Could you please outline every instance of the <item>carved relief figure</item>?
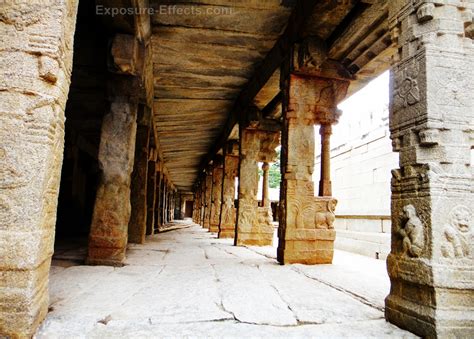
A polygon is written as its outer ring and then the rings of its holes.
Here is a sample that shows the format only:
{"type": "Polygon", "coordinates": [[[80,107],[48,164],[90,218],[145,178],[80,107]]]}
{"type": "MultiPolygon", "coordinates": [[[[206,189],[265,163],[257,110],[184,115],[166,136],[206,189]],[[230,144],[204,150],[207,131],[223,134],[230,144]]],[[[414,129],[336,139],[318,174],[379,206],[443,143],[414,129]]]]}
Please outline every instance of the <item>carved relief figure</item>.
{"type": "Polygon", "coordinates": [[[397,110],[403,107],[411,106],[417,103],[420,99],[420,93],[417,80],[419,72],[419,67],[417,62],[412,62],[401,72],[402,74],[395,78],[394,99],[394,109],[397,110]]]}
{"type": "Polygon", "coordinates": [[[444,257],[451,258],[455,258],[468,257],[470,253],[470,226],[471,216],[469,208],[461,205],[454,208],[450,214],[449,222],[444,229],[445,243],[442,245],[441,250],[444,257]]]}
{"type": "MultiPolygon", "coordinates": [[[[315,229],[334,229],[335,213],[335,208],[337,204],[337,199],[324,200],[324,206],[322,209],[317,206],[314,218],[315,222],[315,229]]],[[[316,200],[316,204],[318,205],[321,203],[316,200]]]]}
{"type": "Polygon", "coordinates": [[[424,229],[423,225],[421,221],[417,215],[416,211],[413,205],[410,204],[403,207],[403,214],[406,220],[405,225],[398,230],[398,234],[403,237],[403,253],[413,257],[419,257],[423,251],[425,239],[424,236],[424,229]]]}

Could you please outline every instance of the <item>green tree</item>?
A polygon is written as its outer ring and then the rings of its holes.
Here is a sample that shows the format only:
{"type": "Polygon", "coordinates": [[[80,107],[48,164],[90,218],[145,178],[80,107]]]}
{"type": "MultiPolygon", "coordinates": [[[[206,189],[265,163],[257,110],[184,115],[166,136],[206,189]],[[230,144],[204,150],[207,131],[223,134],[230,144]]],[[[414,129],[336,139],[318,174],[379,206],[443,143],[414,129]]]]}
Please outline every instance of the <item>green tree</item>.
{"type": "Polygon", "coordinates": [[[269,187],[272,188],[279,188],[280,186],[281,177],[280,162],[281,149],[280,146],[277,150],[277,158],[275,162],[270,165],[269,172],[269,187]]]}

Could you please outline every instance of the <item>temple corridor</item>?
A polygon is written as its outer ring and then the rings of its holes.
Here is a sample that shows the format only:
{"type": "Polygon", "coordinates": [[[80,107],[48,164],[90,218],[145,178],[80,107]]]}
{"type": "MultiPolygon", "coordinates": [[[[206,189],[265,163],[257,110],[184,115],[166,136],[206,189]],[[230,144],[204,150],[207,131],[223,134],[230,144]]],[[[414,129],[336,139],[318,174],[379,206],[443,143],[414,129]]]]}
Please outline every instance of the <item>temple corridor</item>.
{"type": "Polygon", "coordinates": [[[230,239],[218,239],[215,235],[188,220],[173,223],[176,229],[148,237],[145,245],[130,244],[124,267],[91,266],[79,265],[63,260],[53,260],[50,276],[50,310],[44,323],[37,333],[37,338],[83,337],[94,338],[145,337],[182,336],[205,337],[213,336],[318,337],[412,337],[413,335],[385,321],[383,314],[383,301],[389,290],[389,281],[384,262],[336,250],[333,265],[277,265],[275,247],[235,247],[230,239]]]}
{"type": "Polygon", "coordinates": [[[199,336],[305,337],[399,337],[411,334],[426,338],[468,338],[474,333],[474,81],[474,0],[0,0],[0,338],[115,338],[199,336]],[[381,74],[390,71],[386,128],[377,138],[388,137],[387,152],[395,156],[393,165],[370,168],[368,134],[355,123],[361,147],[336,147],[334,135],[342,117],[361,117],[355,108],[342,111],[339,105],[381,74]],[[368,186],[383,177],[385,195],[375,200],[386,205],[386,212],[370,219],[391,243],[379,261],[335,251],[336,240],[344,238],[335,218],[360,221],[379,207],[368,200],[377,192],[368,186]],[[347,161],[354,154],[367,155],[353,171],[340,172],[331,158],[343,151],[347,161]],[[344,193],[335,188],[355,180],[364,188],[349,186],[344,193]],[[344,213],[344,199],[356,209],[344,213]],[[355,172],[365,173],[363,179],[354,179],[355,172]],[[279,189],[272,199],[270,189],[279,189]]]}

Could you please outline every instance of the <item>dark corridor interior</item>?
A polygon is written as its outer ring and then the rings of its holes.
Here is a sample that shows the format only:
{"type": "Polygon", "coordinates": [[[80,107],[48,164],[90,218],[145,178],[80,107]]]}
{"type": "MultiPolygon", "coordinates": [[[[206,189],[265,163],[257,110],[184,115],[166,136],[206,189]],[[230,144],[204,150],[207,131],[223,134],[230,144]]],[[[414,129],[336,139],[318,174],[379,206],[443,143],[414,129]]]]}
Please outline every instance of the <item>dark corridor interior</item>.
{"type": "Polygon", "coordinates": [[[100,141],[100,133],[103,115],[107,110],[106,85],[108,36],[95,12],[95,1],[80,1],[79,5],[74,42],[73,65],[71,84],[65,112],[66,119],[65,126],[65,140],[64,157],[61,178],[56,229],[56,252],[61,243],[75,239],[75,241],[87,241],[100,171],[98,161],[98,152],[100,141]]]}

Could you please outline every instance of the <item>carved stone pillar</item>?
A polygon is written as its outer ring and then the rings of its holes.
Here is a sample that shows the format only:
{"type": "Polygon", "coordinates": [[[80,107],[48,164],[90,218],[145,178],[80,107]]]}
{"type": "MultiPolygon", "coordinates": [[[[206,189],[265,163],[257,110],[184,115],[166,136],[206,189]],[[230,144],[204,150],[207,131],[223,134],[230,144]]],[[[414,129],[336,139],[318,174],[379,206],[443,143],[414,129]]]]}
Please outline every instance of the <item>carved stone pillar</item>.
{"type": "Polygon", "coordinates": [[[147,199],[147,217],[146,234],[149,235],[154,234],[156,221],[155,219],[156,197],[157,183],[156,160],[156,151],[153,147],[150,150],[148,166],[147,199]]]}
{"type": "Polygon", "coordinates": [[[64,111],[69,89],[72,64],[72,52],[77,6],[77,1],[52,2],[47,6],[34,2],[3,1],[1,5],[0,36],[0,113],[0,307],[0,336],[30,338],[35,332],[36,328],[46,315],[48,307],[48,276],[53,248],[56,213],[64,144],[64,111]]]}
{"type": "Polygon", "coordinates": [[[193,222],[197,224],[201,223],[200,222],[199,218],[200,208],[200,183],[198,183],[197,188],[196,186],[194,194],[193,211],[193,222]]]}
{"type": "Polygon", "coordinates": [[[239,162],[239,149],[238,143],[233,142],[226,145],[224,152],[224,176],[222,184],[222,195],[221,214],[218,238],[234,238],[235,234],[236,214],[236,209],[234,205],[235,195],[235,178],[238,174],[239,162]]]}
{"type": "Polygon", "coordinates": [[[204,227],[204,223],[205,207],[205,200],[206,182],[206,176],[204,176],[202,180],[201,186],[201,190],[200,197],[201,195],[200,212],[200,224],[203,228],[204,227]]]}
{"type": "Polygon", "coordinates": [[[262,166],[263,177],[262,184],[262,207],[270,207],[269,188],[269,169],[270,167],[268,162],[264,162],[262,166]]]}
{"type": "Polygon", "coordinates": [[[259,207],[257,195],[258,189],[258,161],[273,161],[276,156],[275,148],[279,145],[279,132],[259,130],[250,127],[241,129],[240,138],[239,190],[239,203],[237,213],[237,227],[235,241],[235,245],[248,245],[263,246],[272,245],[274,231],[272,221],[272,213],[270,207],[259,207]]]}
{"type": "Polygon", "coordinates": [[[163,185],[163,179],[162,164],[161,162],[158,158],[155,166],[156,170],[156,192],[155,213],[154,211],[155,218],[154,233],[157,233],[160,228],[161,228],[162,224],[162,215],[161,211],[162,207],[162,199],[163,193],[162,195],[163,185]]]}
{"type": "Polygon", "coordinates": [[[216,234],[219,230],[220,215],[221,211],[222,197],[222,193],[223,171],[223,163],[222,159],[216,159],[214,162],[212,180],[213,180],[212,187],[212,200],[211,204],[210,227],[210,232],[215,232],[216,234]]]}
{"type": "Polygon", "coordinates": [[[330,137],[332,133],[332,128],[331,124],[322,124],[320,128],[321,142],[321,164],[320,173],[319,192],[319,196],[332,196],[332,188],[330,174],[330,163],[331,159],[330,152],[330,137]]]}
{"type": "Polygon", "coordinates": [[[473,277],[474,255],[473,207],[474,202],[471,154],[474,143],[473,127],[474,115],[473,85],[474,73],[474,49],[468,29],[472,24],[472,8],[464,1],[395,1],[390,3],[390,25],[393,39],[398,48],[391,74],[390,128],[394,151],[399,152],[400,168],[392,171],[392,241],[391,252],[386,261],[391,282],[390,294],[386,299],[385,316],[390,322],[424,337],[471,337],[474,332],[474,281],[473,277]]]}
{"type": "Polygon", "coordinates": [[[98,158],[102,174],[97,192],[90,232],[87,263],[95,265],[121,265],[125,257],[125,252],[127,243],[128,227],[131,212],[130,195],[131,176],[135,150],[137,103],[126,100],[117,97],[117,100],[111,103],[110,110],[104,117],[102,125],[100,146],[98,158]]]}
{"type": "Polygon", "coordinates": [[[205,199],[204,204],[205,204],[204,208],[203,227],[209,229],[210,227],[210,215],[211,205],[212,183],[212,167],[208,167],[206,174],[205,199]]]}
{"type": "Polygon", "coordinates": [[[131,214],[128,229],[128,241],[131,243],[144,243],[147,226],[147,199],[148,165],[148,150],[149,146],[151,115],[149,109],[143,105],[139,105],[137,124],[134,165],[132,174],[131,195],[131,214]]]}
{"type": "Polygon", "coordinates": [[[166,225],[168,223],[167,214],[167,204],[168,186],[168,180],[166,176],[164,176],[163,181],[163,189],[162,196],[163,202],[161,210],[162,216],[162,226],[166,225]]]}
{"type": "Polygon", "coordinates": [[[329,167],[329,146],[326,126],[336,122],[339,115],[336,105],[345,96],[349,83],[348,81],[314,76],[301,76],[295,73],[290,73],[282,84],[285,95],[283,111],[284,115],[282,135],[282,181],[280,197],[280,215],[278,256],[278,261],[283,264],[289,263],[324,264],[332,262],[335,236],[333,225],[336,200],[330,196],[320,197],[314,197],[314,184],[312,180],[312,175],[314,167],[314,123],[322,124],[323,147],[325,167],[322,176],[322,183],[323,193],[331,193],[327,186],[329,178],[326,171],[329,167]]]}

